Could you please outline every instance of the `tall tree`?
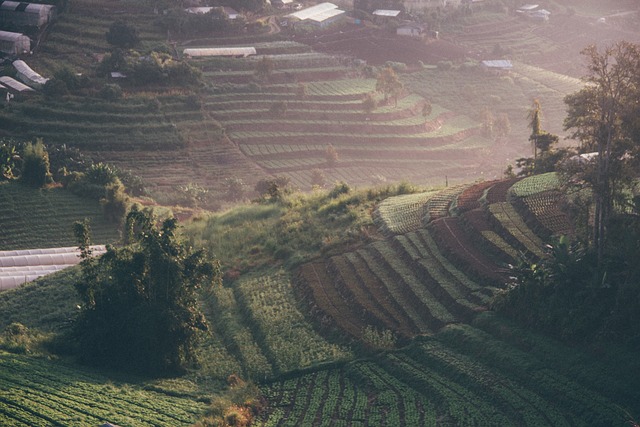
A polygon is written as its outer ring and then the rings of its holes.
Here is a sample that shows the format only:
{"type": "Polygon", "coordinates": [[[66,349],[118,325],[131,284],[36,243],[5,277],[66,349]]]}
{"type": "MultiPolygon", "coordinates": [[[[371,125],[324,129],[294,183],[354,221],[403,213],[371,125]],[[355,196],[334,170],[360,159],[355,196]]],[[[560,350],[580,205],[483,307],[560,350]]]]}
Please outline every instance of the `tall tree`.
{"type": "Polygon", "coordinates": [[[607,232],[612,213],[614,201],[623,191],[622,183],[625,178],[625,165],[632,156],[625,156],[638,149],[633,145],[634,131],[633,120],[629,120],[628,111],[637,111],[636,103],[640,96],[640,51],[639,46],[626,42],[621,42],[606,48],[601,52],[594,46],[587,47],[582,53],[586,56],[588,63],[588,73],[584,79],[587,84],[580,91],[564,98],[569,110],[564,124],[566,130],[572,130],[572,137],[580,141],[582,152],[596,152],[594,173],[583,175],[587,184],[592,188],[594,199],[594,218],[591,238],[597,251],[598,263],[602,262],[607,238],[607,232]]]}
{"type": "Polygon", "coordinates": [[[159,228],[150,213],[133,209],[127,217],[126,226],[130,246],[118,249],[110,247],[106,254],[97,259],[91,257],[87,223],[76,223],[75,229],[82,255],[82,279],[77,285],[83,304],[75,329],[81,357],[87,363],[121,369],[156,374],[179,372],[195,359],[195,350],[200,331],[207,331],[206,322],[198,307],[197,298],[200,287],[211,286],[219,280],[220,274],[217,262],[209,260],[204,252],[192,250],[177,240],[176,233],[177,223],[175,219],[167,219],[159,228]]]}
{"type": "Polygon", "coordinates": [[[391,67],[387,67],[379,72],[376,83],[376,91],[382,93],[384,96],[385,101],[387,101],[388,97],[391,96],[393,97],[397,107],[397,99],[403,89],[403,85],[400,81],[395,71],[391,67]]]}
{"type": "Polygon", "coordinates": [[[542,131],[541,123],[542,117],[542,111],[540,103],[538,99],[534,99],[532,108],[529,112],[528,116],[529,120],[529,127],[531,130],[531,134],[528,140],[531,142],[533,150],[534,158],[535,159],[537,158],[537,154],[538,144],[537,140],[542,131]]]}

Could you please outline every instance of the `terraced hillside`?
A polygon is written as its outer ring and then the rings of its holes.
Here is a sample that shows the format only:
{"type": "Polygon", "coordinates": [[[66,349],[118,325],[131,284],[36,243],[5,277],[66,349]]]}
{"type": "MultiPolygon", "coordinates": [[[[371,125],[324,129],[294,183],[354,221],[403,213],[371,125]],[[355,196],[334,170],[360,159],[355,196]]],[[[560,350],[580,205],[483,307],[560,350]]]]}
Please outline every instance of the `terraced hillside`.
{"type": "Polygon", "coordinates": [[[354,362],[341,369],[327,370],[276,382],[263,388],[273,410],[264,424],[272,426],[315,425],[361,426],[434,425],[450,426],[471,425],[511,425],[534,426],[583,425],[621,425],[629,421],[630,414],[623,409],[638,406],[633,397],[638,395],[626,381],[626,369],[619,369],[615,364],[627,361],[608,359],[605,364],[594,361],[588,356],[551,340],[527,332],[487,314],[482,314],[470,325],[451,325],[434,337],[420,338],[403,350],[384,354],[374,359],[354,362]]]}
{"type": "Polygon", "coordinates": [[[28,249],[71,246],[77,244],[73,232],[73,225],[75,221],[81,221],[85,218],[89,219],[94,243],[111,243],[118,240],[119,236],[116,225],[107,221],[98,202],[79,197],[61,188],[41,189],[35,189],[16,183],[5,182],[0,184],[0,215],[2,222],[0,229],[0,249],[4,250],[17,249],[28,249]]]}
{"type": "Polygon", "coordinates": [[[313,312],[319,311],[325,325],[331,319],[331,326],[341,329],[355,339],[362,339],[366,327],[392,331],[402,337],[436,333],[445,325],[468,321],[478,312],[486,310],[491,297],[508,281],[508,263],[514,263],[521,257],[535,259],[545,257],[544,240],[552,234],[571,234],[570,221],[559,208],[551,209],[549,202],[558,200],[560,182],[554,173],[520,180],[492,181],[452,187],[436,192],[389,198],[381,203],[377,211],[376,222],[386,238],[367,245],[357,250],[305,265],[300,268],[298,288],[306,290],[312,302],[313,312]]]}

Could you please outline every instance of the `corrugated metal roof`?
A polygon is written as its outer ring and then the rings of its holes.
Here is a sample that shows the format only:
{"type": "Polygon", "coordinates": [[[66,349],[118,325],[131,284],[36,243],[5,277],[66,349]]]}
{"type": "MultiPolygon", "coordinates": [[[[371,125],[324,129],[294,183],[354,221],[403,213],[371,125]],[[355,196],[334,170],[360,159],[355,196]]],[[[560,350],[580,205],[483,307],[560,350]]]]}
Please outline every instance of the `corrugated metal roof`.
{"type": "Polygon", "coordinates": [[[299,11],[288,15],[287,16],[293,17],[302,20],[310,19],[315,16],[323,13],[329,10],[337,9],[339,7],[334,4],[325,2],[299,11]]]}
{"type": "Polygon", "coordinates": [[[401,11],[399,10],[386,10],[378,9],[373,12],[373,15],[381,16],[394,17],[398,16],[399,15],[401,11]]]}
{"type": "Polygon", "coordinates": [[[244,57],[256,54],[256,49],[253,47],[220,47],[218,48],[189,48],[183,50],[183,54],[193,57],[208,56],[244,56],[244,57]]]}

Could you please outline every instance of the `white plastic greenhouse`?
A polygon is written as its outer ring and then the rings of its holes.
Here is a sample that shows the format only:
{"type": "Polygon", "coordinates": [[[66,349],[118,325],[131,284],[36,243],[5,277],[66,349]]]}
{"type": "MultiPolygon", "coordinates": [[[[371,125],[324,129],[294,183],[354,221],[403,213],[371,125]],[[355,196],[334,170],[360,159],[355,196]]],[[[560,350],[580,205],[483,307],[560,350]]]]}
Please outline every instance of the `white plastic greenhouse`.
{"type": "MultiPolygon", "coordinates": [[[[0,251],[0,291],[17,287],[20,285],[38,278],[77,264],[80,262],[79,251],[76,247],[37,249],[24,250],[0,251]]],[[[106,252],[106,247],[102,245],[91,246],[94,256],[100,255],[106,252]]]]}
{"type": "Polygon", "coordinates": [[[14,55],[20,55],[29,52],[31,48],[31,43],[29,37],[20,33],[11,32],[5,31],[0,31],[0,51],[7,54],[14,55]]]}
{"type": "Polygon", "coordinates": [[[29,86],[36,89],[41,89],[46,83],[49,79],[43,77],[32,69],[22,60],[13,61],[13,65],[17,72],[17,78],[29,86]]]}
{"type": "Polygon", "coordinates": [[[252,55],[256,55],[256,49],[253,47],[220,47],[216,48],[188,48],[183,50],[183,54],[188,57],[222,56],[229,57],[246,57],[252,55]]]}
{"type": "Polygon", "coordinates": [[[5,1],[0,0],[0,24],[9,25],[12,27],[17,27],[34,26],[39,28],[52,20],[55,15],[56,9],[54,5],[19,2],[5,0],[5,1]]]}

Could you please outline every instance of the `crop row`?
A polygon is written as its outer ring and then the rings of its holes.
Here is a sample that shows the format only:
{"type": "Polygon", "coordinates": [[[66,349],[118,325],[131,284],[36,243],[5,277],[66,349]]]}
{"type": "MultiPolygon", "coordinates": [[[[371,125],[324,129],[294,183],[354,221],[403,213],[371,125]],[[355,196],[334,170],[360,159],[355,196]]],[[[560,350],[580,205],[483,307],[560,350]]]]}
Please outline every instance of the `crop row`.
{"type": "Polygon", "coordinates": [[[287,274],[283,272],[277,272],[270,275],[243,281],[237,285],[238,294],[262,340],[268,348],[267,350],[277,372],[284,372],[309,366],[322,362],[350,358],[351,354],[347,349],[328,342],[315,332],[300,310],[295,299],[291,282],[287,274]]]}
{"type": "Polygon", "coordinates": [[[241,363],[248,378],[264,379],[273,376],[273,369],[271,364],[256,341],[251,330],[246,324],[243,314],[232,289],[221,287],[213,290],[211,302],[212,306],[209,311],[227,347],[241,363]]]}
{"type": "Polygon", "coordinates": [[[453,186],[441,191],[429,198],[426,204],[422,221],[423,225],[426,225],[430,222],[449,215],[449,211],[452,204],[456,199],[468,186],[466,183],[465,184],[453,186]]]}
{"type": "Polygon", "coordinates": [[[528,251],[535,256],[542,259],[546,254],[543,249],[544,245],[540,238],[531,230],[510,203],[506,202],[501,202],[489,205],[488,209],[494,219],[518,242],[528,251]]]}
{"type": "Polygon", "coordinates": [[[522,199],[529,212],[533,214],[536,220],[547,230],[553,235],[573,235],[573,228],[566,212],[561,209],[562,198],[560,193],[552,191],[542,192],[522,199]]]}
{"type": "Polygon", "coordinates": [[[105,385],[106,379],[92,374],[85,374],[75,369],[69,369],[55,362],[4,353],[0,353],[0,398],[0,421],[5,425],[14,425],[20,422],[31,426],[48,425],[89,425],[108,420],[124,425],[151,425],[164,426],[189,425],[204,408],[202,404],[186,398],[171,397],[158,393],[143,390],[139,387],[130,385],[105,385]]]}
{"type": "Polygon", "coordinates": [[[518,197],[527,197],[541,192],[558,189],[560,185],[560,181],[557,173],[553,172],[543,174],[535,175],[523,179],[513,184],[509,191],[509,194],[518,197]]]}
{"type": "Polygon", "coordinates": [[[374,212],[374,220],[380,231],[386,234],[403,234],[416,229],[422,225],[422,219],[426,202],[434,195],[434,191],[420,193],[396,196],[385,199],[377,206],[374,212]]]}
{"type": "Polygon", "coordinates": [[[98,242],[110,242],[118,239],[116,228],[105,220],[102,210],[97,202],[91,203],[62,189],[35,190],[13,183],[0,184],[0,215],[2,215],[4,227],[0,227],[0,244],[3,249],[38,247],[69,246],[76,243],[72,230],[73,223],[89,217],[93,241],[98,242]]]}
{"type": "Polygon", "coordinates": [[[275,410],[266,420],[266,425],[312,425],[355,425],[368,426],[423,425],[465,426],[482,425],[565,426],[574,425],[623,425],[638,406],[633,399],[638,393],[622,374],[613,378],[604,374],[611,370],[601,361],[532,333],[515,330],[491,314],[482,315],[482,329],[463,324],[449,325],[435,337],[421,337],[405,349],[379,355],[372,359],[351,362],[343,368],[311,374],[279,382],[263,387],[264,396],[275,410]],[[561,373],[565,369],[574,370],[578,380],[561,373]],[[630,405],[626,408],[616,405],[613,399],[620,399],[630,405]],[[592,366],[592,371],[580,370],[579,366],[592,366]],[[541,347],[527,348],[534,343],[541,347]],[[580,358],[579,365],[571,364],[580,358]]]}

